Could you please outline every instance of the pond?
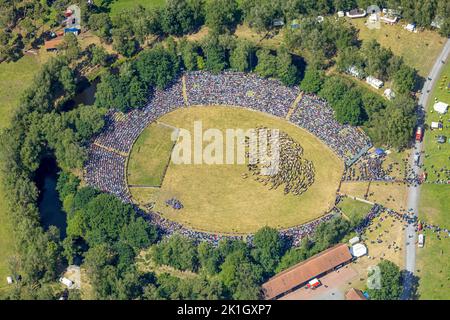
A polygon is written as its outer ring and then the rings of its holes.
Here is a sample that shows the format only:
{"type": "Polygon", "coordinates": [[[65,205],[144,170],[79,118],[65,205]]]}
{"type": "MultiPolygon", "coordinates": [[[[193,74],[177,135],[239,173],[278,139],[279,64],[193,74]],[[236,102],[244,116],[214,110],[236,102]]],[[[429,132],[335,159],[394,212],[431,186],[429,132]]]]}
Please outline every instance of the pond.
{"type": "Polygon", "coordinates": [[[88,105],[93,105],[95,102],[95,95],[97,86],[100,81],[100,77],[97,78],[91,82],[86,82],[84,85],[82,90],[73,98],[72,102],[74,106],[77,106],[81,104],[88,105]]]}
{"type": "Polygon", "coordinates": [[[66,229],[67,225],[66,214],[62,209],[62,205],[56,188],[57,176],[59,169],[54,158],[45,158],[42,162],[36,173],[36,183],[40,193],[38,201],[38,205],[41,219],[41,223],[45,231],[51,226],[56,226],[60,231],[60,236],[63,240],[66,236],[66,229]]]}

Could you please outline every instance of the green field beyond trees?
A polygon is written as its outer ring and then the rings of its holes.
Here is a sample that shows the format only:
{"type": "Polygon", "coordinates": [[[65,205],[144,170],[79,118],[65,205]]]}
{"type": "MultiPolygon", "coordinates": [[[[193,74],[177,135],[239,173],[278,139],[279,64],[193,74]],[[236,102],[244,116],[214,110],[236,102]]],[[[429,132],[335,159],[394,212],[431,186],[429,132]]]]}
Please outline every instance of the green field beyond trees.
{"type": "MultiPolygon", "coordinates": [[[[25,56],[16,62],[6,63],[0,63],[0,131],[9,125],[14,109],[17,105],[21,94],[30,84],[39,67],[39,63],[35,57],[25,56]]],[[[14,245],[12,229],[7,213],[7,205],[5,201],[4,194],[6,191],[0,183],[0,297],[6,285],[6,277],[9,273],[8,268],[8,261],[10,256],[14,251],[14,245]]],[[[0,181],[2,178],[0,171],[0,181]]]]}
{"type": "Polygon", "coordinates": [[[134,8],[138,6],[142,6],[147,9],[149,9],[157,7],[161,7],[165,4],[165,0],[115,0],[110,6],[110,12],[111,16],[114,16],[121,12],[121,11],[130,9],[134,8]]]}
{"type": "MultiPolygon", "coordinates": [[[[304,194],[297,196],[291,194],[285,195],[281,187],[275,190],[269,190],[269,185],[265,186],[251,177],[244,179],[241,174],[248,173],[247,165],[178,165],[170,162],[166,175],[156,198],[156,210],[161,212],[163,216],[195,229],[223,233],[244,233],[253,232],[266,225],[278,228],[298,225],[319,217],[333,207],[337,189],[344,165],[333,152],[315,137],[303,130],[290,124],[284,120],[268,116],[261,113],[240,108],[220,107],[194,107],[175,111],[164,116],[158,121],[193,132],[193,121],[202,120],[203,130],[214,128],[221,130],[232,128],[248,129],[263,126],[280,129],[288,134],[304,148],[304,158],[313,162],[315,169],[315,182],[304,194]],[[165,201],[173,197],[179,199],[185,207],[181,211],[166,207],[165,201]]],[[[132,157],[129,163],[129,177],[147,177],[157,169],[160,162],[166,163],[167,153],[159,153],[147,148],[154,146],[151,142],[140,139],[132,152],[132,157]],[[153,160],[146,167],[134,162],[138,155],[158,156],[159,162],[153,160]]],[[[148,189],[148,201],[155,198],[155,189],[148,189]]],[[[136,187],[132,192],[137,191],[142,204],[143,190],[136,187]]],[[[152,139],[152,135],[144,132],[144,138],[152,139]]]]}
{"type": "Polygon", "coordinates": [[[435,100],[450,104],[450,91],[447,87],[450,82],[450,63],[448,60],[445,66],[436,85],[433,89],[429,102],[426,120],[426,128],[424,137],[425,149],[424,170],[426,170],[428,174],[427,181],[434,182],[438,179],[444,179],[449,176],[439,170],[445,167],[450,171],[450,144],[448,140],[450,137],[450,116],[449,112],[443,115],[438,114],[433,108],[435,100]],[[430,130],[431,122],[436,122],[438,121],[442,122],[443,126],[443,130],[430,130]],[[439,135],[444,135],[447,139],[446,143],[442,144],[437,144],[436,137],[439,135]],[[436,175],[440,173],[440,177],[436,175]]]}

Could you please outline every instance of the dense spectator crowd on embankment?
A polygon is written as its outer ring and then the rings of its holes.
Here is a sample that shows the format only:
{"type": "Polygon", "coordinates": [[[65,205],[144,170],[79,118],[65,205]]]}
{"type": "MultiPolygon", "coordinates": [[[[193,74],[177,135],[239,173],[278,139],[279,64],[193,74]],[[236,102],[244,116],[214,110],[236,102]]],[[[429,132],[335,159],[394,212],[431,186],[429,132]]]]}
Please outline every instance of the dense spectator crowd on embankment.
{"type": "Polygon", "coordinates": [[[347,125],[343,125],[336,121],[334,116],[334,112],[325,100],[312,95],[305,94],[299,102],[296,110],[290,120],[294,123],[307,130],[316,136],[332,149],[340,157],[348,164],[354,161],[365,153],[371,146],[370,139],[358,128],[347,125]]]}
{"type": "Polygon", "coordinates": [[[186,87],[189,99],[189,104],[194,105],[222,105],[239,106],[264,112],[279,117],[286,117],[289,110],[299,93],[298,88],[290,88],[285,86],[277,80],[270,80],[261,78],[253,74],[249,74],[237,72],[224,72],[216,75],[206,72],[189,72],[186,77],[186,87]]]}

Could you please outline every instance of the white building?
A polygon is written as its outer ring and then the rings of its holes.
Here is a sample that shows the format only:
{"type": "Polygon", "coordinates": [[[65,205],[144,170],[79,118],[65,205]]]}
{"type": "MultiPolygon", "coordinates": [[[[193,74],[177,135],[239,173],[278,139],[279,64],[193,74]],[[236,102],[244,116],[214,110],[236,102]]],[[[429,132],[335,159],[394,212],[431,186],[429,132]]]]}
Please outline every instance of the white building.
{"type": "Polygon", "coordinates": [[[376,89],[380,89],[384,84],[384,82],[374,77],[370,76],[369,75],[366,79],[366,82],[376,89]]]}
{"type": "Polygon", "coordinates": [[[401,10],[395,9],[393,9],[383,8],[382,11],[385,15],[394,16],[398,17],[399,19],[401,16],[401,10]]]}
{"type": "Polygon", "coordinates": [[[358,243],[359,243],[360,239],[358,236],[356,236],[352,238],[349,240],[350,245],[354,245],[358,243]]]}
{"type": "Polygon", "coordinates": [[[395,98],[395,94],[393,90],[391,88],[387,88],[384,92],[384,96],[389,100],[391,100],[395,98]]]}
{"type": "Polygon", "coordinates": [[[431,122],[431,126],[430,126],[432,130],[440,129],[444,128],[443,127],[441,122],[431,122]]]}
{"type": "Polygon", "coordinates": [[[353,256],[358,258],[359,257],[366,255],[368,251],[367,252],[367,248],[365,245],[361,243],[357,243],[351,247],[350,251],[353,256]]]}
{"type": "Polygon", "coordinates": [[[345,16],[345,15],[344,11],[338,11],[337,14],[338,17],[341,18],[345,16]]]}
{"type": "Polygon", "coordinates": [[[63,284],[69,288],[70,288],[73,286],[73,282],[70,279],[63,277],[59,279],[59,282],[63,284]]]}
{"type": "Polygon", "coordinates": [[[347,12],[346,11],[346,16],[350,18],[361,18],[366,16],[366,11],[362,9],[354,9],[347,12]]]}
{"type": "Polygon", "coordinates": [[[380,19],[384,22],[390,24],[394,24],[398,21],[398,17],[396,16],[386,15],[382,15],[380,19]]]}
{"type": "Polygon", "coordinates": [[[11,285],[13,282],[13,278],[10,276],[9,275],[6,279],[8,284],[11,285]]]}
{"type": "Polygon", "coordinates": [[[448,108],[448,104],[447,104],[443,102],[436,102],[433,107],[435,111],[441,114],[445,114],[446,113],[448,108]]]}
{"type": "Polygon", "coordinates": [[[347,69],[347,73],[357,78],[362,78],[362,73],[359,69],[354,66],[352,66],[347,69]]]}
{"type": "Polygon", "coordinates": [[[404,27],[407,31],[413,32],[416,32],[416,25],[412,23],[409,24],[404,27]]]}

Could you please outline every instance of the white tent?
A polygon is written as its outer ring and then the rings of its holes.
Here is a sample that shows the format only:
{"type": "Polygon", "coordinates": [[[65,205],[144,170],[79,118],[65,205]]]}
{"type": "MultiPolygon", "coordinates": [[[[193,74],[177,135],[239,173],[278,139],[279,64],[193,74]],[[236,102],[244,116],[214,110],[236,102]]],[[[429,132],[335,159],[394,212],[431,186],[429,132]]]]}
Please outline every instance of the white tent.
{"type": "Polygon", "coordinates": [[[440,129],[442,128],[442,124],[439,122],[431,122],[431,129],[440,129]]]}
{"type": "Polygon", "coordinates": [[[411,23],[409,24],[404,28],[408,31],[413,32],[417,31],[416,30],[416,25],[411,23]]]}
{"type": "Polygon", "coordinates": [[[393,100],[391,99],[395,98],[395,94],[393,90],[390,88],[386,89],[384,92],[384,96],[389,100],[393,100]]]}
{"type": "Polygon", "coordinates": [[[360,240],[361,239],[357,236],[354,237],[349,240],[350,245],[354,245],[358,243],[360,240]]]}
{"type": "Polygon", "coordinates": [[[379,89],[384,85],[383,81],[380,80],[374,77],[370,76],[368,76],[365,81],[373,87],[377,89],[379,89]]]}
{"type": "Polygon", "coordinates": [[[436,102],[433,107],[435,111],[441,114],[445,114],[446,113],[448,108],[448,104],[447,104],[443,102],[436,102]]]}
{"type": "Polygon", "coordinates": [[[361,78],[362,77],[362,73],[357,67],[353,66],[352,66],[347,69],[347,73],[348,73],[353,76],[357,78],[361,78]]]}
{"type": "Polygon", "coordinates": [[[70,279],[63,277],[59,279],[59,282],[63,284],[69,288],[70,288],[73,286],[73,282],[70,279]]]}
{"type": "Polygon", "coordinates": [[[364,244],[360,243],[356,243],[358,244],[353,245],[350,250],[351,254],[355,257],[359,257],[363,256],[367,254],[367,248],[364,244]]]}

